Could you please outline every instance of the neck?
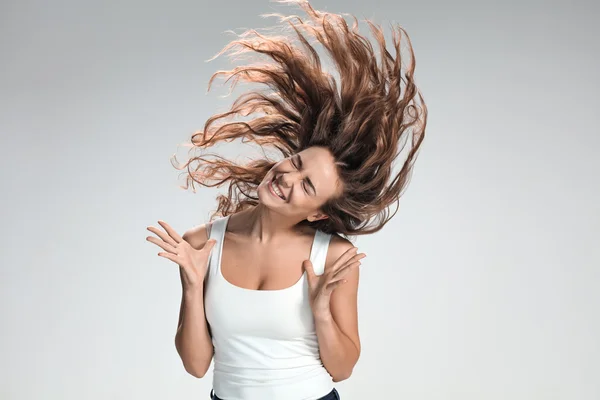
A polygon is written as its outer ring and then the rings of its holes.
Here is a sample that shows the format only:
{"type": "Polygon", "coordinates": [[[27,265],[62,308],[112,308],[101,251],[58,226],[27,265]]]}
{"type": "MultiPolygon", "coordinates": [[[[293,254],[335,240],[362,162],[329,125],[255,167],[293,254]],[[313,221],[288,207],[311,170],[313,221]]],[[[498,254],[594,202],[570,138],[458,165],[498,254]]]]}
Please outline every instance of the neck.
{"type": "Polygon", "coordinates": [[[260,204],[239,214],[245,214],[242,218],[244,221],[242,229],[250,236],[261,242],[267,242],[276,237],[298,235],[298,229],[297,224],[303,220],[299,218],[284,217],[279,214],[277,214],[260,204]]]}

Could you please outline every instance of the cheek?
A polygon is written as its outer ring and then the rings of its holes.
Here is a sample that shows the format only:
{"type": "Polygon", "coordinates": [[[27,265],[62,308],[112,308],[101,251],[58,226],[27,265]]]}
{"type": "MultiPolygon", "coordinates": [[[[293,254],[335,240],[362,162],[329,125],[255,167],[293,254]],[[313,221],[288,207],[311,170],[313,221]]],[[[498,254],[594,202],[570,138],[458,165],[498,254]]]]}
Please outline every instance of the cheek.
{"type": "Polygon", "coordinates": [[[294,204],[295,206],[300,207],[304,209],[312,209],[316,208],[320,204],[318,199],[317,199],[302,192],[301,193],[293,195],[290,203],[294,204]]]}

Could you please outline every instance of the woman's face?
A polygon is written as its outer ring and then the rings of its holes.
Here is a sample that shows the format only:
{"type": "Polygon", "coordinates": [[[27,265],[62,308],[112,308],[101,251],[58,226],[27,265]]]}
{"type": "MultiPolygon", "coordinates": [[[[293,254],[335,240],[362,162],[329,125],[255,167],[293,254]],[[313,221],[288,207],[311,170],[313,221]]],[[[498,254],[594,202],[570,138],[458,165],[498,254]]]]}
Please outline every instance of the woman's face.
{"type": "Polygon", "coordinates": [[[330,198],[339,193],[341,187],[333,157],[327,148],[320,147],[311,147],[282,160],[274,165],[257,188],[258,197],[261,204],[279,213],[294,217],[300,217],[312,221],[325,218],[320,212],[320,207],[330,198]]]}

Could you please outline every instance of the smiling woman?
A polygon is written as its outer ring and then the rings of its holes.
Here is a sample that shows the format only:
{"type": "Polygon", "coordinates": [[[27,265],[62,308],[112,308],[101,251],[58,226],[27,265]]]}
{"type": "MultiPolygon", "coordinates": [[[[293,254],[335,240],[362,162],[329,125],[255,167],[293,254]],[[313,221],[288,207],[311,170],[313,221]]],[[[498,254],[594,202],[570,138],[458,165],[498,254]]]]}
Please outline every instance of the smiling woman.
{"type": "MultiPolygon", "coordinates": [[[[326,147],[312,146],[274,164],[272,168],[257,188],[259,202],[269,206],[283,215],[293,217],[310,214],[328,199],[339,195],[344,188],[338,177],[337,168],[339,167],[330,151],[326,147]],[[271,196],[263,196],[263,188],[267,189],[271,196]]],[[[316,215],[308,215],[308,221],[313,222],[323,218],[323,213],[316,215]]]]}
{"type": "MultiPolygon", "coordinates": [[[[179,165],[173,157],[175,168],[187,170],[186,189],[196,183],[209,187],[229,184],[228,196],[218,196],[218,208],[213,216],[225,216],[259,204],[259,186],[275,165],[286,166],[286,173],[294,166],[289,158],[293,156],[297,167],[305,160],[308,168],[314,169],[309,159],[314,155],[301,153],[313,146],[327,149],[335,167],[325,172],[339,176],[338,190],[322,204],[321,209],[329,218],[309,220],[311,227],[330,233],[357,235],[373,233],[381,229],[397,211],[390,213],[390,206],[396,204],[407,183],[425,133],[427,109],[414,80],[415,59],[409,37],[400,26],[392,31],[394,56],[387,50],[382,29],[367,19],[380,59],[366,37],[359,35],[357,20],[351,28],[342,16],[313,9],[307,1],[280,1],[298,4],[307,13],[308,21],[299,17],[269,14],[288,24],[291,30],[287,36],[268,36],[251,29],[227,45],[214,58],[226,53],[235,60],[258,55],[271,57],[272,63],[250,63],[228,71],[218,71],[209,80],[209,89],[215,78],[222,76],[235,87],[239,81],[267,85],[271,91],[252,90],[240,96],[228,112],[212,116],[206,122],[203,130],[191,135],[193,148],[205,150],[219,142],[230,141],[237,138],[279,151],[284,159],[278,162],[265,158],[241,165],[215,154],[203,153],[179,165]],[[340,78],[338,84],[331,74],[323,70],[317,51],[309,42],[315,39],[333,60],[340,78]],[[401,168],[394,172],[394,162],[407,145],[406,158],[401,168]],[[226,122],[228,118],[257,114],[248,122],[226,122]],[[401,54],[402,42],[407,50],[407,55],[401,54]]],[[[306,176],[304,182],[314,191],[314,177],[306,176]]],[[[325,156],[319,153],[317,165],[321,165],[325,156]]]]}
{"type": "Polygon", "coordinates": [[[270,58],[271,62],[238,66],[230,71],[218,71],[211,79],[223,74],[235,85],[240,80],[268,86],[270,91],[250,91],[240,96],[229,111],[212,117],[190,138],[195,149],[204,150],[218,143],[238,138],[280,151],[279,160],[259,159],[241,165],[214,154],[201,154],[176,167],[187,171],[186,183],[214,186],[228,184],[228,194],[219,196],[217,209],[209,222],[189,229],[181,236],[161,220],[164,231],[148,228],[162,239],[148,238],[166,251],[158,254],[180,265],[183,292],[176,338],[176,348],[188,373],[203,378],[215,356],[212,399],[246,399],[332,400],[341,398],[333,383],[349,378],[360,356],[361,347],[358,329],[357,298],[361,260],[365,257],[347,238],[379,231],[395,213],[390,212],[406,185],[425,131],[427,110],[413,77],[415,62],[409,39],[402,28],[393,31],[394,57],[387,51],[382,29],[367,20],[379,51],[379,61],[371,43],[358,33],[357,20],[351,28],[341,15],[314,10],[307,1],[280,1],[299,4],[309,18],[277,16],[291,29],[288,36],[267,36],[250,29],[224,48],[218,55],[233,49],[232,56],[259,54],[270,58]],[[324,70],[310,38],[322,45],[338,70],[340,83],[324,70]],[[394,173],[394,160],[408,142],[407,161],[394,173]],[[255,116],[247,122],[225,121],[234,116],[255,116]],[[408,61],[401,54],[401,38],[407,40],[408,61]]]}

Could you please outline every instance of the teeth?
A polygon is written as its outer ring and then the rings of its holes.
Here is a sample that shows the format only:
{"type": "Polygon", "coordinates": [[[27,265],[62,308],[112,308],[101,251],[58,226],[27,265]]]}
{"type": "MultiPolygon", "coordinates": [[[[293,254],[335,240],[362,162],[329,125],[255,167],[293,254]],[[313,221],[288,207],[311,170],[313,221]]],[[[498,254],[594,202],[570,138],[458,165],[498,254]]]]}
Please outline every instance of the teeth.
{"type": "Polygon", "coordinates": [[[283,194],[279,189],[273,181],[272,184],[273,189],[278,196],[283,197],[283,194]]]}

